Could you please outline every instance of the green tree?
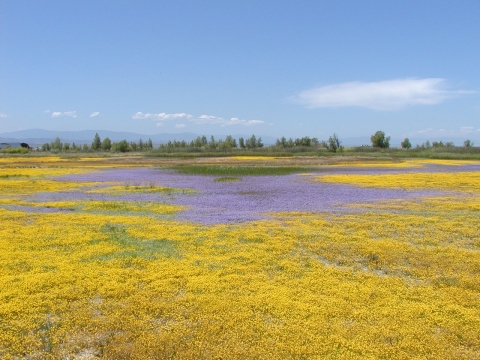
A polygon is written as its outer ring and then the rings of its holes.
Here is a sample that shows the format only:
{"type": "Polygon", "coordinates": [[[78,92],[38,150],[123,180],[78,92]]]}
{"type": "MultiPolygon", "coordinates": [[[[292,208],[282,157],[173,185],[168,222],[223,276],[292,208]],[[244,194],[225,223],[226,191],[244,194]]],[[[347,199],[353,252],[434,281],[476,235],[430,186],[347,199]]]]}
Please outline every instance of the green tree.
{"type": "Polygon", "coordinates": [[[246,147],[245,144],[244,138],[242,137],[241,136],[238,140],[239,142],[239,147],[243,149],[246,147]]]}
{"type": "Polygon", "coordinates": [[[282,136],[281,138],[276,140],[276,146],[278,147],[285,148],[287,144],[286,145],[287,141],[286,138],[282,136]]]}
{"type": "Polygon", "coordinates": [[[208,147],[212,150],[216,149],[217,145],[216,141],[215,140],[213,134],[210,139],[210,142],[208,143],[208,147]]]}
{"type": "Polygon", "coordinates": [[[389,143],[390,139],[389,135],[388,137],[386,137],[384,132],[382,131],[378,131],[373,135],[370,137],[372,144],[373,147],[385,148],[389,148],[390,144],[389,143]]]}
{"type": "Polygon", "coordinates": [[[410,149],[412,146],[408,138],[405,138],[401,143],[401,147],[404,149],[410,149]]]}
{"type": "Polygon", "coordinates": [[[256,143],[256,145],[258,148],[262,148],[264,145],[262,141],[261,137],[259,137],[256,143]]]}
{"type": "Polygon", "coordinates": [[[255,149],[257,146],[257,140],[254,134],[250,137],[250,138],[245,141],[245,144],[246,148],[253,149],[255,149]]]}
{"type": "Polygon", "coordinates": [[[464,147],[469,148],[469,147],[473,147],[474,145],[474,144],[470,139],[469,141],[468,139],[464,141],[464,147]]]}
{"type": "Polygon", "coordinates": [[[101,147],[102,150],[105,151],[110,151],[112,146],[111,141],[107,136],[102,142],[101,147]]]}
{"type": "Polygon", "coordinates": [[[130,147],[128,142],[126,140],[122,140],[122,141],[115,143],[112,144],[112,146],[111,150],[115,152],[126,152],[130,151],[130,147]]]}
{"type": "Polygon", "coordinates": [[[99,136],[97,132],[94,137],[93,141],[91,145],[91,149],[95,151],[99,151],[101,148],[102,144],[100,136],[99,136]]]}
{"type": "Polygon", "coordinates": [[[225,139],[225,143],[227,143],[230,148],[236,148],[237,146],[237,144],[236,139],[235,139],[230,135],[228,135],[225,139]]]}
{"type": "Polygon", "coordinates": [[[153,144],[151,139],[149,138],[147,142],[147,149],[149,150],[153,149],[153,144]]]}
{"type": "Polygon", "coordinates": [[[59,137],[55,137],[57,138],[51,143],[51,150],[56,150],[61,151],[63,147],[63,145],[59,137]]]}
{"type": "Polygon", "coordinates": [[[311,139],[307,136],[308,137],[296,138],[295,141],[295,145],[298,146],[303,146],[307,147],[311,146],[311,139]]]}
{"type": "Polygon", "coordinates": [[[223,140],[219,140],[217,143],[217,149],[221,150],[222,151],[226,152],[231,149],[231,147],[229,143],[223,140]]]}
{"type": "Polygon", "coordinates": [[[435,141],[433,143],[432,141],[432,145],[434,148],[438,148],[443,147],[446,145],[441,141],[439,142],[435,141]]]}
{"type": "Polygon", "coordinates": [[[332,152],[335,152],[343,150],[343,147],[341,146],[341,142],[335,132],[332,136],[330,136],[328,140],[325,144],[327,149],[332,152]]]}
{"type": "Polygon", "coordinates": [[[194,147],[199,148],[201,148],[203,146],[202,139],[199,135],[194,141],[194,147]]]}

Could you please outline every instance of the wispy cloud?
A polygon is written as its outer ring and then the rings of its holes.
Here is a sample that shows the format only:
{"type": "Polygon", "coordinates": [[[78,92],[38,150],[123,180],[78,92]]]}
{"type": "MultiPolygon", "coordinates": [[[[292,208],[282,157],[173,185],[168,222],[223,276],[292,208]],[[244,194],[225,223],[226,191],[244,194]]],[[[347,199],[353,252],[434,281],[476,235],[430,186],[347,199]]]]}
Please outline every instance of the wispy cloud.
{"type": "Polygon", "coordinates": [[[192,115],[185,113],[172,113],[174,114],[162,113],[155,114],[138,112],[132,116],[132,119],[138,120],[151,119],[149,120],[159,121],[163,121],[180,119],[184,119],[184,118],[188,119],[193,117],[192,115]]]}
{"type": "Polygon", "coordinates": [[[8,116],[6,114],[0,113],[0,118],[7,118],[8,116]]]}
{"type": "Polygon", "coordinates": [[[265,122],[261,120],[243,120],[236,118],[230,118],[232,119],[228,120],[221,124],[222,127],[236,125],[250,126],[263,124],[265,122]]]}
{"type": "Polygon", "coordinates": [[[309,108],[346,107],[357,106],[377,110],[396,110],[415,105],[432,105],[441,103],[447,99],[469,93],[473,91],[457,90],[452,90],[447,88],[445,84],[445,80],[441,78],[427,78],[423,79],[409,78],[407,79],[402,79],[374,82],[349,82],[330,85],[306,90],[291,98],[295,102],[302,104],[309,108]]]}
{"type": "Polygon", "coordinates": [[[54,118],[66,116],[68,117],[77,118],[78,116],[76,112],[77,111],[68,111],[64,112],[52,112],[52,113],[51,117],[55,117],[54,118]]]}
{"type": "Polygon", "coordinates": [[[478,132],[476,133],[480,132],[480,129],[475,129],[474,127],[468,126],[470,127],[461,127],[460,129],[460,133],[465,134],[473,133],[478,132]]]}
{"type": "MultiPolygon", "coordinates": [[[[150,119],[148,120],[158,121],[157,126],[163,126],[163,121],[174,120],[183,120],[185,119],[193,123],[200,125],[208,124],[209,125],[219,125],[222,127],[237,125],[250,126],[262,124],[265,122],[261,120],[243,120],[236,118],[225,119],[221,117],[210,115],[206,115],[206,114],[195,117],[193,115],[185,113],[176,113],[172,114],[164,113],[153,114],[149,113],[138,112],[132,116],[132,119],[139,120],[150,119]]],[[[174,126],[177,128],[183,128],[188,125],[182,124],[178,124],[174,126]]]]}
{"type": "Polygon", "coordinates": [[[189,120],[198,124],[218,124],[222,127],[237,125],[249,126],[262,124],[265,122],[261,120],[243,120],[236,118],[231,118],[227,120],[220,117],[208,115],[202,115],[198,117],[189,120]]]}
{"type": "Polygon", "coordinates": [[[194,118],[193,118],[189,120],[197,124],[218,124],[223,122],[224,120],[223,118],[215,116],[209,115],[201,115],[201,116],[194,118]]]}
{"type": "Polygon", "coordinates": [[[89,116],[90,118],[91,116],[91,118],[100,116],[100,112],[92,112],[89,116]]]}
{"type": "Polygon", "coordinates": [[[50,110],[48,109],[42,112],[46,113],[50,113],[50,110]]]}

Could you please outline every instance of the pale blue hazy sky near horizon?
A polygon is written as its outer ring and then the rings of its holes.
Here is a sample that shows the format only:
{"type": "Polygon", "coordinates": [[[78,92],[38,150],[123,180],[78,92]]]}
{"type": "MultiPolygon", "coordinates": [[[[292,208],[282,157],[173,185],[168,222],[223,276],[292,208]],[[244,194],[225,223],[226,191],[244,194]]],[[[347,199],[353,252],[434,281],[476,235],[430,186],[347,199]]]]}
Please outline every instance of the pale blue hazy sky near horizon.
{"type": "Polygon", "coordinates": [[[324,139],[335,132],[341,137],[367,136],[380,129],[393,137],[415,136],[480,138],[480,1],[267,1],[174,1],[52,0],[48,1],[0,0],[0,133],[25,129],[131,131],[146,134],[188,132],[208,135],[247,134],[294,137],[313,136],[324,139]]]}

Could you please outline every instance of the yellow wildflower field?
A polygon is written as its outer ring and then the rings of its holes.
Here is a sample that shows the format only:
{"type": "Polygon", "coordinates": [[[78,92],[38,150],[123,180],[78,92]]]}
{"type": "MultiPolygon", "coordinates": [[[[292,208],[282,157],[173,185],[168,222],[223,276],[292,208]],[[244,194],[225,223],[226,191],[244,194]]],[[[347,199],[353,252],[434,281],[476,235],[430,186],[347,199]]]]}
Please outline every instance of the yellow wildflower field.
{"type": "MultiPolygon", "coordinates": [[[[57,173],[42,177],[0,177],[0,359],[247,359],[480,359],[480,185],[477,172],[372,175],[325,175],[314,179],[319,187],[326,182],[375,187],[434,188],[450,192],[443,196],[378,201],[338,205],[337,211],[277,211],[262,220],[233,223],[202,224],[176,218],[186,208],[172,203],[150,202],[142,198],[88,199],[91,190],[95,196],[112,196],[126,188],[101,181],[72,181],[57,177],[57,173]],[[56,194],[71,190],[85,197],[43,201],[42,194],[56,194]]],[[[176,189],[179,196],[193,196],[188,192],[176,189]]],[[[137,196],[139,191],[132,190],[130,196],[137,196]]],[[[221,186],[240,186],[235,184],[217,184],[221,186]]],[[[153,195],[164,196],[160,190],[153,195]]]]}
{"type": "Polygon", "coordinates": [[[437,159],[415,159],[395,160],[391,159],[377,160],[368,159],[369,161],[367,162],[363,159],[359,161],[347,161],[343,163],[341,162],[330,164],[330,166],[339,167],[348,167],[371,168],[421,168],[427,165],[461,166],[468,165],[479,165],[480,162],[475,160],[459,160],[437,159]]]}
{"type": "Polygon", "coordinates": [[[327,175],[315,178],[319,181],[333,183],[337,183],[350,184],[367,187],[384,188],[421,189],[438,189],[452,191],[480,192],[480,174],[477,172],[462,172],[460,175],[454,172],[450,173],[425,173],[420,173],[383,174],[368,175],[350,174],[327,175]]]}

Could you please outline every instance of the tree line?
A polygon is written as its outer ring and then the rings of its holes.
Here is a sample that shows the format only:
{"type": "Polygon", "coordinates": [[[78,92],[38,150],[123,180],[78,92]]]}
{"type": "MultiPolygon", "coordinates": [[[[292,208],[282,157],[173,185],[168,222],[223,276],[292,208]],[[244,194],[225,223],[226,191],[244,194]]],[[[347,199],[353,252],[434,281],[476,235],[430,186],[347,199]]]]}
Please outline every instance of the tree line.
{"type": "Polygon", "coordinates": [[[144,142],[141,138],[138,142],[133,141],[129,142],[125,140],[113,142],[107,137],[102,140],[97,132],[92,142],[90,145],[86,143],[77,146],[74,141],[71,145],[69,142],[62,142],[60,138],[58,137],[53,141],[49,143],[45,143],[37,150],[44,151],[51,151],[55,152],[60,151],[81,151],[85,152],[98,151],[126,152],[133,151],[149,151],[153,149],[153,144],[151,138],[144,142]]]}
{"type": "MultiPolygon", "coordinates": [[[[249,138],[238,137],[238,141],[229,134],[225,139],[216,139],[212,135],[208,140],[206,136],[199,136],[195,139],[188,142],[184,140],[180,141],[175,140],[160,144],[155,150],[161,152],[189,151],[193,152],[212,151],[218,151],[227,152],[233,149],[240,149],[251,150],[263,148],[264,146],[262,139],[253,135],[249,138]]],[[[106,152],[139,152],[150,151],[154,149],[151,138],[146,141],[141,139],[137,142],[124,140],[113,142],[107,137],[102,140],[97,132],[91,144],[84,144],[78,145],[74,143],[63,142],[58,137],[53,141],[49,143],[45,143],[36,150],[57,152],[66,151],[97,152],[101,151],[106,152]]],[[[311,148],[324,149],[331,152],[342,152],[344,149],[337,134],[335,133],[326,140],[320,140],[316,137],[288,138],[282,137],[276,140],[276,144],[269,146],[278,149],[289,149],[298,148],[299,150],[311,148]]],[[[371,142],[371,146],[375,148],[386,149],[390,147],[390,136],[386,136],[384,131],[376,131],[370,138],[371,142]]],[[[418,149],[422,149],[448,147],[454,147],[453,142],[426,142],[415,147],[418,149]]],[[[405,138],[401,143],[402,149],[411,149],[412,145],[409,139],[405,138]]],[[[463,145],[466,147],[473,147],[474,143],[470,140],[466,140],[463,145]]]]}
{"type": "MultiPolygon", "coordinates": [[[[373,147],[384,148],[390,148],[390,137],[385,135],[384,131],[378,131],[371,136],[371,142],[373,147]]],[[[442,148],[451,148],[455,147],[453,142],[433,141],[431,144],[428,140],[421,144],[416,144],[416,149],[442,148]]],[[[404,149],[408,149],[412,148],[412,144],[408,138],[405,138],[401,143],[401,147],[404,149]]],[[[468,148],[473,147],[474,143],[470,140],[465,140],[462,147],[468,148]]]]}
{"type": "Polygon", "coordinates": [[[238,141],[229,134],[225,139],[216,140],[212,135],[209,141],[206,136],[199,136],[195,139],[189,142],[183,141],[169,141],[165,144],[161,144],[157,149],[166,151],[171,150],[189,149],[192,150],[214,150],[227,151],[235,148],[246,149],[255,149],[265,147],[260,136],[258,140],[254,134],[249,138],[245,139],[241,136],[238,141]]]}

